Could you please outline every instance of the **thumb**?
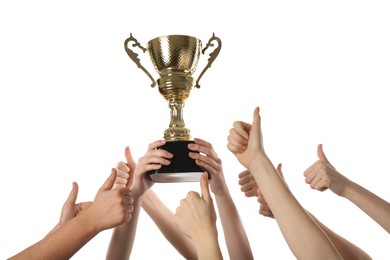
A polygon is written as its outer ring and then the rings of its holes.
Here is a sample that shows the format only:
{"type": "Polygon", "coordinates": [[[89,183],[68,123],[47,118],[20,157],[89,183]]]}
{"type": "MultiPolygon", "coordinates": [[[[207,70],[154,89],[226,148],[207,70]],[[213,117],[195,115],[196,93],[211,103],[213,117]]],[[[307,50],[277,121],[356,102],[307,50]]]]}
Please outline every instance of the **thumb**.
{"type": "Polygon", "coordinates": [[[211,201],[211,197],[209,189],[208,180],[208,174],[207,172],[203,172],[201,176],[201,178],[200,182],[202,198],[208,203],[212,202],[211,201]]]}
{"type": "Polygon", "coordinates": [[[250,132],[250,139],[254,138],[255,143],[261,143],[261,131],[260,120],[261,122],[259,111],[259,107],[256,107],[253,113],[253,119],[252,126],[250,132]]]}
{"type": "Polygon", "coordinates": [[[136,164],[132,156],[129,146],[128,145],[125,149],[125,156],[127,163],[127,164],[130,169],[130,175],[126,184],[126,187],[131,187],[133,183],[134,177],[134,172],[136,165],[136,164]]]}
{"type": "Polygon", "coordinates": [[[132,159],[132,155],[129,147],[128,145],[125,149],[125,156],[127,163],[130,168],[135,166],[136,163],[135,162],[133,158],[132,159]]]}
{"type": "Polygon", "coordinates": [[[74,205],[76,203],[78,192],[78,184],[75,182],[73,182],[72,185],[72,189],[65,203],[65,204],[69,204],[74,205]]]}
{"type": "Polygon", "coordinates": [[[253,116],[252,129],[257,128],[255,129],[260,129],[260,122],[259,107],[256,107],[253,113],[253,116]]]}
{"type": "Polygon", "coordinates": [[[322,161],[329,163],[329,162],[323,151],[322,146],[322,144],[319,144],[317,150],[317,152],[318,158],[322,161]]]}
{"type": "Polygon", "coordinates": [[[283,173],[282,170],[282,163],[279,163],[277,167],[277,171],[281,178],[284,179],[283,173]]]}
{"type": "Polygon", "coordinates": [[[113,185],[114,185],[117,174],[117,170],[114,168],[113,168],[110,175],[102,186],[99,190],[98,192],[106,191],[112,189],[113,185]]]}

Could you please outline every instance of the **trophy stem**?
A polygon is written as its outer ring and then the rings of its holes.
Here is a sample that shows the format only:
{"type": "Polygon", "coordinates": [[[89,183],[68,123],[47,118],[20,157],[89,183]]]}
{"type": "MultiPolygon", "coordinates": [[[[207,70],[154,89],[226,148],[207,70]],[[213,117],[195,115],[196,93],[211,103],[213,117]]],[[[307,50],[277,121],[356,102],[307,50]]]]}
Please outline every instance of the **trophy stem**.
{"type": "Polygon", "coordinates": [[[191,139],[190,133],[189,129],[185,128],[185,122],[184,124],[183,114],[184,102],[182,101],[171,101],[169,102],[170,112],[170,121],[169,128],[165,130],[164,135],[165,140],[170,141],[186,141],[191,139]]]}

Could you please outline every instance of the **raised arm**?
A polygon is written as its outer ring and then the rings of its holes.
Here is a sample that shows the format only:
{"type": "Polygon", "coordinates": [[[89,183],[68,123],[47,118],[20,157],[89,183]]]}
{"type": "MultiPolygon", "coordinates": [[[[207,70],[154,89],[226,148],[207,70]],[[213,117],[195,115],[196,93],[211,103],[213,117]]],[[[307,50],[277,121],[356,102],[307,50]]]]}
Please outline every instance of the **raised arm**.
{"type": "MultiPolygon", "coordinates": [[[[306,211],[312,218],[321,228],[326,234],[334,245],[344,260],[350,259],[351,260],[365,260],[372,259],[369,255],[360,248],[353,244],[336,233],[321,222],[311,213],[307,209],[306,211]]],[[[259,213],[266,217],[274,218],[273,214],[257,185],[249,171],[245,171],[239,174],[239,184],[241,185],[241,189],[245,194],[248,197],[254,196],[258,197],[258,201],[260,204],[260,208],[259,213]]],[[[277,170],[282,179],[284,180],[282,170],[282,165],[278,164],[277,170]]]]}
{"type": "Polygon", "coordinates": [[[162,165],[166,165],[171,162],[165,158],[172,158],[172,155],[166,151],[162,150],[156,150],[156,148],[164,144],[164,141],[159,140],[150,144],[145,155],[139,159],[138,164],[136,164],[131,155],[129,147],[126,147],[125,151],[126,163],[122,162],[118,164],[118,170],[125,181],[121,184],[117,182],[116,187],[122,187],[119,185],[125,185],[131,189],[132,195],[134,198],[134,208],[131,219],[129,222],[115,228],[112,235],[106,256],[106,260],[112,260],[129,259],[130,257],[134,242],[139,216],[145,193],[152,187],[153,183],[147,175],[147,172],[154,169],[159,169],[162,165]]]}
{"type": "Polygon", "coordinates": [[[191,239],[184,235],[184,234],[177,226],[174,222],[174,214],[160,199],[154,191],[151,189],[145,193],[142,205],[142,207],[154,222],[160,230],[164,236],[175,248],[184,258],[190,260],[197,259],[197,256],[195,248],[191,239]]]}
{"type": "Polygon", "coordinates": [[[321,229],[306,212],[280,177],[267,155],[264,149],[260,124],[259,108],[255,108],[253,115],[253,121],[252,125],[239,121],[234,123],[228,138],[228,149],[236,156],[240,163],[250,171],[263,194],[263,195],[272,211],[282,233],[293,254],[299,259],[342,259],[340,255],[335,248],[329,239],[321,229]]]}
{"type": "Polygon", "coordinates": [[[175,222],[185,235],[192,239],[197,252],[198,258],[200,260],[222,260],[222,254],[218,242],[218,232],[216,226],[216,215],[212,199],[209,191],[208,182],[208,175],[206,172],[202,174],[200,182],[202,197],[196,192],[193,191],[188,193],[187,197],[180,202],[180,206],[177,208],[175,216],[175,222]]]}
{"type": "Polygon", "coordinates": [[[353,203],[368,215],[390,234],[390,203],[386,201],[360,185],[350,180],[337,171],[328,160],[323,151],[322,144],[318,145],[317,154],[319,159],[304,172],[305,177],[305,181],[309,184],[312,189],[323,191],[329,189],[336,194],[347,199],[353,203]]]}
{"type": "Polygon", "coordinates": [[[209,173],[210,177],[209,183],[211,191],[214,193],[215,199],[219,214],[229,255],[229,259],[236,260],[244,259],[248,260],[253,259],[252,251],[243,225],[239,213],[231,196],[223,174],[222,162],[214,150],[211,144],[201,139],[195,138],[194,140],[195,144],[189,144],[189,149],[197,152],[190,152],[190,157],[196,160],[196,163],[205,169],[209,173]]]}
{"type": "Polygon", "coordinates": [[[50,233],[43,239],[14,256],[8,259],[13,260],[36,260],[57,259],[61,260],[69,259],[89,241],[103,230],[111,228],[130,220],[132,209],[132,198],[130,195],[130,190],[126,189],[111,190],[116,177],[116,172],[114,168],[110,176],[99,190],[92,204],[83,213],[72,218],[57,229],[50,233]]]}

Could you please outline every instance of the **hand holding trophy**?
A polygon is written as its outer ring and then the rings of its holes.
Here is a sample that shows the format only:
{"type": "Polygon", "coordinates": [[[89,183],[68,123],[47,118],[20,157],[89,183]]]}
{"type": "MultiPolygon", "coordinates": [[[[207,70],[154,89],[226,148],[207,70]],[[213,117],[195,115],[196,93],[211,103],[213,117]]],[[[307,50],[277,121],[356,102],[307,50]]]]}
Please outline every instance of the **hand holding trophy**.
{"type": "Polygon", "coordinates": [[[183,116],[183,111],[185,100],[189,97],[192,87],[200,88],[199,81],[206,71],[212,64],[220,52],[221,46],[221,40],[213,34],[204,48],[202,50],[202,42],[195,37],[183,35],[171,35],[158,37],[153,39],[148,42],[147,48],[142,47],[140,43],[130,34],[130,37],[125,40],[124,45],[126,51],[128,55],[139,68],[143,70],[152,81],[151,87],[156,86],[156,82],[149,72],[142,66],[138,54],[130,48],[138,48],[144,52],[148,52],[154,66],[160,77],[157,81],[159,91],[164,98],[169,102],[170,114],[170,123],[168,128],[164,131],[164,138],[167,142],[158,149],[165,149],[174,155],[169,166],[163,166],[158,170],[150,172],[149,176],[155,182],[190,182],[199,181],[202,173],[204,169],[196,164],[194,160],[187,155],[190,151],[187,147],[189,143],[193,143],[189,128],[185,127],[183,116]],[[213,41],[218,44],[210,55],[207,64],[196,81],[191,75],[196,71],[201,52],[203,55],[209,47],[214,47],[213,41]]]}

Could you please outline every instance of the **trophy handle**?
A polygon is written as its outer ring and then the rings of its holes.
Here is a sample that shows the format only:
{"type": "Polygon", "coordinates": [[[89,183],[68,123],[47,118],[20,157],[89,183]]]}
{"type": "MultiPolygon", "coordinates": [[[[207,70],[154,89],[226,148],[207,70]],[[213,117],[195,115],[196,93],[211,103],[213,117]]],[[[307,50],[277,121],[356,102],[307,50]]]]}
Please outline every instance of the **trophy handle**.
{"type": "Polygon", "coordinates": [[[128,55],[131,59],[138,67],[139,68],[143,70],[152,81],[151,87],[153,87],[156,85],[156,81],[154,79],[146,69],[141,65],[140,60],[138,57],[138,54],[134,52],[128,47],[128,43],[131,41],[135,42],[130,46],[135,47],[139,47],[144,53],[148,50],[146,48],[142,47],[140,43],[132,36],[132,33],[131,33],[129,38],[126,39],[124,43],[125,50],[128,55]]]}
{"type": "Polygon", "coordinates": [[[213,52],[209,54],[209,56],[208,63],[199,76],[196,82],[195,88],[200,88],[199,81],[208,68],[210,68],[212,64],[217,57],[221,49],[222,44],[221,40],[217,37],[216,37],[214,33],[213,33],[212,37],[209,40],[205,47],[202,51],[202,54],[204,54],[206,50],[210,47],[214,47],[214,44],[211,42],[215,41],[219,44],[218,45],[213,52]]]}

